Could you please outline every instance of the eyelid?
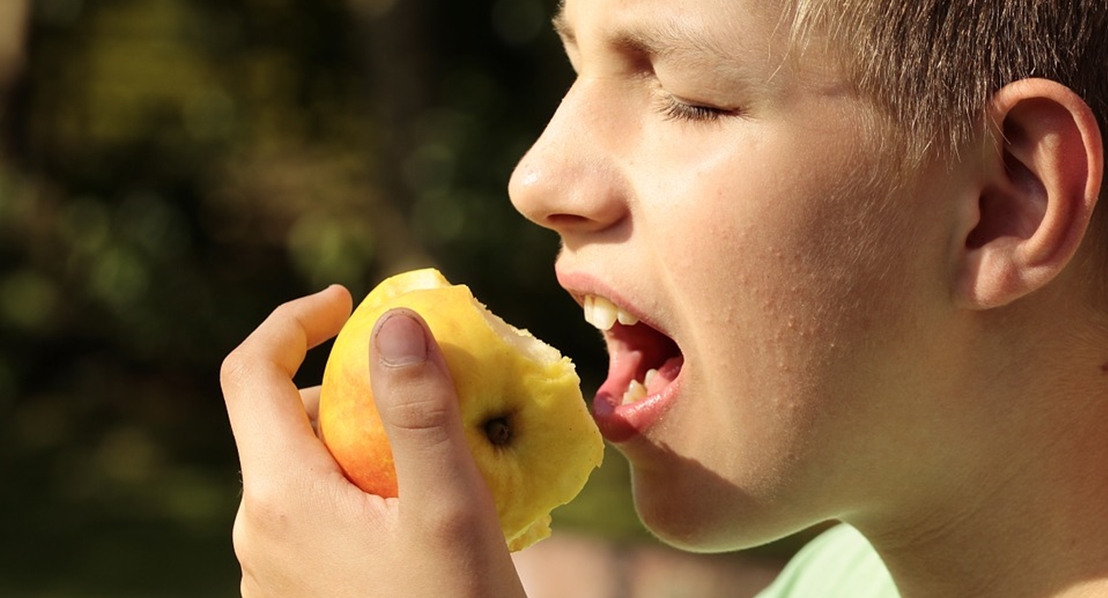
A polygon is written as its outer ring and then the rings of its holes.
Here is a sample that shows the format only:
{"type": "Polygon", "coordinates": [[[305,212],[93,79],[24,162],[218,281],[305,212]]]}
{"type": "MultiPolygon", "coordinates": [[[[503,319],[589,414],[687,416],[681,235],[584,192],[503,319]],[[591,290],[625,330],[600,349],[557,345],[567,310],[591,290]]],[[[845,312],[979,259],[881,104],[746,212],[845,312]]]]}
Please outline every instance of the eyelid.
{"type": "Polygon", "coordinates": [[[686,122],[711,123],[727,117],[743,116],[742,109],[719,107],[704,103],[689,101],[659,89],[657,95],[657,111],[667,120],[686,122]]]}

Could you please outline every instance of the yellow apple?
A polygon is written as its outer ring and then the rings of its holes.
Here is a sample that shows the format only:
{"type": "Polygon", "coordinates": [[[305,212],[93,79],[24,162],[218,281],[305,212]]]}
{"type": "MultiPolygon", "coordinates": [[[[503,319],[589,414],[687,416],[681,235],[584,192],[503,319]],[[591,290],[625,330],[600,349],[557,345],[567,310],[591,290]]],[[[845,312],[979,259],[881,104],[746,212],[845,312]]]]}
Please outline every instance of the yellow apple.
{"type": "Polygon", "coordinates": [[[580,492],[592,470],[602,462],[603,441],[582,397],[579,378],[571,361],[526,331],[516,329],[488,311],[464,285],[451,285],[437,270],[431,268],[401,273],[382,282],[363,300],[337,336],[325,368],[319,406],[319,434],[349,479],[363,490],[386,497],[397,495],[396,477],[390,448],[374,404],[369,378],[368,357],[371,331],[382,314],[396,306],[411,308],[423,317],[440,345],[454,381],[468,446],[495,500],[501,525],[510,550],[519,550],[549,535],[550,511],[570,501],[580,492]]]}

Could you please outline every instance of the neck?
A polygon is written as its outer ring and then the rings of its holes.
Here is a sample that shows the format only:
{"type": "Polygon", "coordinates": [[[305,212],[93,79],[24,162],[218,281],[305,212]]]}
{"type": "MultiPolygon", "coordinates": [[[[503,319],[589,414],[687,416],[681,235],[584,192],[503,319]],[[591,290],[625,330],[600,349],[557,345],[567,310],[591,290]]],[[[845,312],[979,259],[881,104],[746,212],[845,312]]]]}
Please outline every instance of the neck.
{"type": "Polygon", "coordinates": [[[892,573],[904,598],[991,598],[1075,598],[1083,596],[1108,597],[1108,488],[1108,452],[1103,444],[1096,448],[1073,441],[1066,451],[1072,460],[1067,462],[1061,451],[1032,463],[1016,475],[1008,471],[1005,479],[993,478],[982,484],[968,483],[950,499],[949,507],[927,514],[910,524],[873,534],[873,541],[892,573]]]}
{"type": "Polygon", "coordinates": [[[1045,327],[1043,338],[1020,346],[1031,347],[1018,361],[965,376],[971,391],[960,396],[980,407],[962,428],[965,439],[959,446],[958,459],[932,468],[942,490],[927,494],[910,516],[853,522],[871,540],[891,571],[904,598],[1077,598],[1087,596],[1108,597],[1108,366],[1108,338],[1101,333],[1096,339],[1059,339],[1055,326],[1053,341],[1045,327]]]}

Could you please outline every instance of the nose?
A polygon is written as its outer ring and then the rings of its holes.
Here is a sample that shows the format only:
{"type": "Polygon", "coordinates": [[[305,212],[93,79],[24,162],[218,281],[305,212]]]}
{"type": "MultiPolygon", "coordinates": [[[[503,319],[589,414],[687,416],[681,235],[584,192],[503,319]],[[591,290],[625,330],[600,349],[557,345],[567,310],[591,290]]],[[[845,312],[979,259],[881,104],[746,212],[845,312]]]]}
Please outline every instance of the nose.
{"type": "Polygon", "coordinates": [[[579,78],[569,90],[543,133],[515,168],[509,183],[509,194],[515,208],[533,222],[557,232],[566,240],[570,235],[607,230],[628,216],[627,189],[619,163],[620,148],[627,143],[627,130],[621,130],[618,102],[604,101],[603,81],[579,78]]]}

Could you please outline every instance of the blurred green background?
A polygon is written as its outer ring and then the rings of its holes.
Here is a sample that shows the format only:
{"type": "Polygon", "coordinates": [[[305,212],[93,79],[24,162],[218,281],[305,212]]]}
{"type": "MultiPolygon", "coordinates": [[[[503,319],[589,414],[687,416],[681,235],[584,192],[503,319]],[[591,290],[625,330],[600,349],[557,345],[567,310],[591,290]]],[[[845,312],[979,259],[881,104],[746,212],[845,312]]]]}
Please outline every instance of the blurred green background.
{"type": "MultiPolygon", "coordinates": [[[[575,306],[555,285],[552,267],[557,237],[528,223],[511,208],[505,189],[510,171],[554,109],[571,76],[548,22],[554,5],[543,0],[0,0],[0,462],[5,476],[0,487],[0,597],[238,596],[239,573],[229,539],[239,491],[237,460],[217,383],[223,356],[279,303],[338,281],[360,296],[384,275],[413,266],[436,265],[508,319],[560,347],[578,361],[587,386],[594,385],[606,358],[575,306]]],[[[623,465],[614,455],[597,485],[564,524],[590,527],[603,520],[617,537],[640,535],[626,500],[623,465]]],[[[300,374],[304,384],[318,381],[326,348],[313,354],[300,374]]]]}
{"type": "MultiPolygon", "coordinates": [[[[527,222],[513,210],[504,191],[510,171],[553,112],[572,75],[548,22],[555,4],[543,0],[0,0],[0,456],[4,477],[0,490],[0,597],[237,597],[239,572],[229,537],[239,493],[237,459],[217,382],[220,360],[279,303],[337,281],[360,297],[386,274],[434,264],[508,320],[529,329],[575,358],[589,395],[607,367],[602,345],[552,276],[557,236],[527,222]]],[[[621,543],[645,538],[631,511],[623,460],[612,452],[579,501],[555,514],[557,526],[585,529],[621,543]]],[[[317,383],[327,347],[310,354],[298,381],[317,383]]]]}

